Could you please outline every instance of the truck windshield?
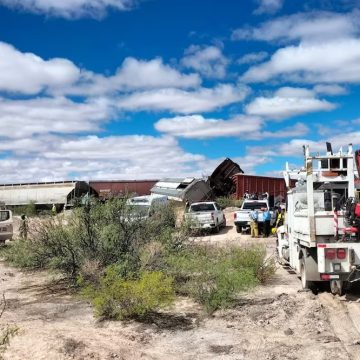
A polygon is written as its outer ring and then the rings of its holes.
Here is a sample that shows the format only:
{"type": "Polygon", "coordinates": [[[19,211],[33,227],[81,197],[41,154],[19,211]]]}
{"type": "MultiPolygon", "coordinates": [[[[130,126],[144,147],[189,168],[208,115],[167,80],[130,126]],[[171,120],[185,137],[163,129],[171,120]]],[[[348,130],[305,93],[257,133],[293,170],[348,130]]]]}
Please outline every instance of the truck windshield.
{"type": "Polygon", "coordinates": [[[193,212],[197,212],[214,211],[215,209],[214,204],[210,204],[205,203],[201,204],[197,204],[191,205],[190,211],[193,212]]]}
{"type": "Polygon", "coordinates": [[[130,211],[133,216],[137,216],[141,217],[146,216],[149,214],[150,206],[148,205],[131,205],[130,207],[130,211]]]}
{"type": "Polygon", "coordinates": [[[265,202],[245,202],[242,208],[244,210],[252,210],[254,209],[259,210],[263,208],[267,208],[267,203],[265,202]]]}
{"type": "Polygon", "coordinates": [[[0,211],[0,221],[4,221],[9,220],[10,216],[10,212],[8,211],[0,211]]]}

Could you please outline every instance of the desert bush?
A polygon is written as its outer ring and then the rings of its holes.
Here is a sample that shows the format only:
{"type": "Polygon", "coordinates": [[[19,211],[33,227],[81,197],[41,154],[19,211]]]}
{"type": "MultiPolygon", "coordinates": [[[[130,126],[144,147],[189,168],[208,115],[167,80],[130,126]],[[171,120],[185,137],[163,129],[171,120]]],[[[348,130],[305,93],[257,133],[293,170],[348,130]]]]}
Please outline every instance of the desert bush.
{"type": "Polygon", "coordinates": [[[28,217],[32,217],[37,215],[37,210],[35,202],[29,202],[29,203],[25,205],[19,206],[10,207],[15,215],[21,215],[23,214],[27,216],[28,217]]]}
{"type": "Polygon", "coordinates": [[[140,317],[171,304],[174,298],[173,279],[161,272],[141,272],[137,278],[125,277],[122,276],[122,269],[114,264],[106,269],[105,274],[102,278],[98,287],[91,285],[84,288],[84,294],[91,299],[96,311],[97,315],[110,319],[123,319],[135,317],[140,317]]]}
{"type": "Polygon", "coordinates": [[[140,270],[140,257],[143,246],[148,243],[159,240],[170,243],[175,230],[173,226],[175,217],[170,207],[164,207],[163,211],[159,211],[159,215],[147,220],[134,218],[134,214],[126,203],[126,199],[113,199],[104,204],[93,200],[83,207],[75,209],[67,218],[61,216],[49,217],[33,222],[29,232],[29,240],[16,243],[5,255],[6,259],[21,267],[44,267],[48,266],[60,270],[74,279],[81,273],[86,279],[89,264],[96,265],[100,270],[112,264],[121,262],[127,266],[129,272],[136,272],[140,270]]]}
{"type": "MultiPolygon", "coordinates": [[[[264,271],[259,271],[264,268],[265,258],[265,250],[261,248],[257,247],[248,248],[244,249],[232,247],[228,248],[219,248],[212,246],[192,246],[187,248],[177,255],[170,255],[168,259],[168,272],[175,278],[175,288],[178,293],[192,297],[204,305],[205,309],[210,313],[220,308],[225,308],[230,306],[236,301],[236,297],[239,293],[255,286],[265,279],[264,271]]],[[[272,276],[269,272],[268,276],[272,276]]]]}

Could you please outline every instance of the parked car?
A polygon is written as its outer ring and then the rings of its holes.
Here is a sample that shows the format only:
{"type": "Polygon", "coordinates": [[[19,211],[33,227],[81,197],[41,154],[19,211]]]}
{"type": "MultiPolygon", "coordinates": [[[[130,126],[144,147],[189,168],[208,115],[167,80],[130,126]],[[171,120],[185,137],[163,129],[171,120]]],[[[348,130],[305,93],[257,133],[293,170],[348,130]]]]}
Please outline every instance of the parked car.
{"type": "Polygon", "coordinates": [[[6,209],[0,209],[0,243],[5,243],[5,240],[11,240],[13,236],[13,220],[12,213],[10,210],[6,209]]]}
{"type": "Polygon", "coordinates": [[[204,229],[213,230],[217,233],[219,232],[221,227],[226,227],[226,219],[224,214],[221,208],[217,203],[213,202],[198,202],[190,205],[189,209],[185,214],[185,220],[189,222],[192,229],[204,229]]]}

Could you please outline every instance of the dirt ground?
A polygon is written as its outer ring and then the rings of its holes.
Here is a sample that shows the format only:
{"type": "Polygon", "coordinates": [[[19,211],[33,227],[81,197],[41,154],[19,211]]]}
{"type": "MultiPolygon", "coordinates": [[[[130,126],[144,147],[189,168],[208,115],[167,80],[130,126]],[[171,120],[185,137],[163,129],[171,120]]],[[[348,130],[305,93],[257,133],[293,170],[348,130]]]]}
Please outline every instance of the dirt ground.
{"type": "MultiPolygon", "coordinates": [[[[91,306],[78,297],[56,276],[45,272],[23,272],[8,266],[0,261],[0,294],[5,293],[6,307],[0,321],[0,329],[9,326],[18,329],[17,334],[10,340],[10,344],[2,355],[5,360],[25,359],[146,359],[161,360],[184,359],[261,360],[292,359],[331,360],[360,359],[360,294],[355,290],[343,298],[335,297],[326,292],[315,295],[310,292],[299,291],[300,283],[296,275],[279,267],[273,280],[268,285],[259,287],[249,294],[241,296],[235,308],[217,312],[212,316],[206,315],[197,304],[185,298],[179,299],[170,310],[151,316],[142,323],[134,321],[125,322],[100,321],[94,318],[91,306]]],[[[251,239],[247,236],[238,234],[231,226],[232,216],[231,212],[227,213],[229,227],[217,235],[197,236],[194,241],[223,244],[228,242],[243,246],[257,242],[265,244],[270,255],[274,249],[274,239],[251,239]]]]}

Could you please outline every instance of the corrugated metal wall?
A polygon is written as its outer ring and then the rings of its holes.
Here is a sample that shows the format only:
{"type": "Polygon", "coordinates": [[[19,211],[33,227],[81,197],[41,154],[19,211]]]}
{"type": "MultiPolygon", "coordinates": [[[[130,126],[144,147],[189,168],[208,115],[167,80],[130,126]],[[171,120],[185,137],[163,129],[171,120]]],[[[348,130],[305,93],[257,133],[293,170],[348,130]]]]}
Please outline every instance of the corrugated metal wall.
{"type": "MultiPolygon", "coordinates": [[[[239,199],[243,198],[245,192],[252,193],[257,193],[262,194],[267,192],[271,195],[276,196],[280,195],[286,198],[287,189],[283,178],[276,178],[260,176],[250,175],[238,174],[233,177],[236,185],[236,198],[239,199]]],[[[295,186],[295,181],[292,181],[292,186],[295,186]]]]}
{"type": "Polygon", "coordinates": [[[121,194],[136,194],[139,196],[146,195],[150,195],[150,190],[159,180],[133,180],[125,181],[119,180],[121,181],[90,181],[89,183],[90,187],[96,191],[99,195],[99,197],[104,197],[115,196],[121,194]]]}

